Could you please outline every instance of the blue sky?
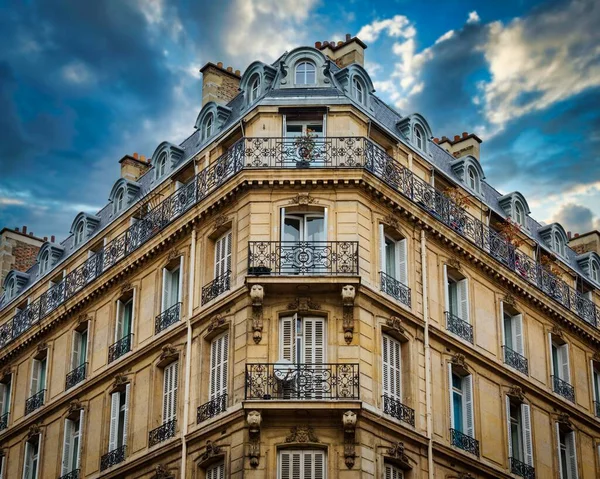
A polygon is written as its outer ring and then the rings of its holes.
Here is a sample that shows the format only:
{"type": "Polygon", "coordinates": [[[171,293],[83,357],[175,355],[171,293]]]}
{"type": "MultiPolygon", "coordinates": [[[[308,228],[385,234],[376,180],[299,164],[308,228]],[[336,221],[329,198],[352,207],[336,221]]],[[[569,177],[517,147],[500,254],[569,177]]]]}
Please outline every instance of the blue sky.
{"type": "Polygon", "coordinates": [[[420,112],[428,119],[435,136],[474,132],[482,138],[482,162],[487,181],[503,192],[519,190],[527,197],[534,217],[545,222],[560,221],[568,231],[581,232],[600,227],[600,2],[589,0],[561,1],[452,1],[326,2],[322,0],[241,0],[199,1],[137,0],[82,2],[78,0],[0,0],[0,201],[0,226],[27,226],[37,234],[65,237],[78,211],[95,212],[107,202],[109,191],[119,173],[118,159],[134,152],[150,156],[160,141],[179,142],[192,133],[201,102],[200,66],[211,60],[242,70],[254,60],[272,61],[287,49],[320,41],[342,39],[345,33],[357,34],[368,46],[365,61],[379,95],[404,114],[420,112]]]}

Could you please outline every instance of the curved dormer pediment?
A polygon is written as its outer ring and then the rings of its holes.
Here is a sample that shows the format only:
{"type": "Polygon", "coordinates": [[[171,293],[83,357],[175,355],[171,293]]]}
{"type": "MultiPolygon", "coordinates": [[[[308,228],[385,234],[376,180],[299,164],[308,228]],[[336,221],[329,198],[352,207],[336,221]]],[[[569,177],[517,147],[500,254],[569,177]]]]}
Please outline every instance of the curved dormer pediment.
{"type": "Polygon", "coordinates": [[[53,268],[56,263],[60,260],[64,252],[64,247],[59,244],[46,241],[41,247],[38,253],[37,258],[37,262],[39,266],[39,274],[40,276],[46,273],[53,268]]]}
{"type": "Polygon", "coordinates": [[[74,245],[78,245],[93,235],[94,232],[100,223],[100,218],[97,216],[89,214],[81,211],[75,218],[72,224],[70,232],[75,238],[74,245]]]}
{"type": "Polygon", "coordinates": [[[5,293],[5,301],[9,301],[20,293],[29,280],[30,275],[27,273],[13,269],[9,271],[4,281],[3,286],[5,293]]]}
{"type": "Polygon", "coordinates": [[[330,76],[329,64],[330,60],[320,51],[312,47],[299,47],[289,52],[281,61],[279,66],[278,83],[275,88],[285,89],[292,88],[307,88],[330,87],[332,82],[330,76]]]}
{"type": "Polygon", "coordinates": [[[542,227],[537,231],[545,245],[551,249],[555,253],[564,259],[566,259],[566,247],[568,239],[567,235],[563,227],[558,223],[553,223],[542,227]]]}
{"type": "Polygon", "coordinates": [[[277,73],[277,69],[269,65],[259,61],[256,61],[248,66],[243,75],[240,82],[240,89],[244,94],[246,105],[251,104],[263,95],[271,85],[277,73]]]}
{"type": "Polygon", "coordinates": [[[125,209],[132,204],[139,193],[141,188],[140,183],[131,181],[124,178],[120,178],[114,184],[109,197],[109,202],[113,203],[113,214],[116,214],[125,209]]]}
{"type": "Polygon", "coordinates": [[[351,64],[336,73],[335,77],[343,91],[355,101],[366,107],[370,107],[370,97],[375,91],[371,78],[363,67],[357,64],[351,64]]]}
{"type": "Polygon", "coordinates": [[[403,118],[397,122],[396,127],[405,140],[418,150],[424,153],[428,153],[429,141],[433,136],[430,126],[424,117],[416,112],[403,118]]]}
{"type": "Polygon", "coordinates": [[[501,196],[498,200],[500,206],[506,215],[511,217],[511,219],[521,226],[526,228],[526,216],[530,214],[530,209],[524,196],[519,191],[514,191],[514,192],[501,196]]]}
{"type": "Polygon", "coordinates": [[[223,105],[220,105],[214,102],[208,102],[203,107],[198,116],[195,124],[195,128],[199,129],[201,133],[201,140],[203,141],[211,137],[221,129],[231,115],[231,108],[223,105]]]}
{"type": "Polygon", "coordinates": [[[482,195],[481,182],[485,177],[483,170],[478,160],[471,155],[467,155],[453,160],[450,164],[453,171],[465,186],[474,193],[481,196],[482,195]]]}
{"type": "Polygon", "coordinates": [[[155,150],[151,158],[151,164],[155,166],[159,161],[159,159],[165,155],[167,156],[168,162],[172,167],[179,162],[183,158],[184,154],[184,150],[178,146],[167,141],[163,141],[155,150]]]}
{"type": "Polygon", "coordinates": [[[595,284],[600,285],[600,255],[593,251],[591,251],[578,255],[576,258],[577,263],[582,270],[595,284]]]}

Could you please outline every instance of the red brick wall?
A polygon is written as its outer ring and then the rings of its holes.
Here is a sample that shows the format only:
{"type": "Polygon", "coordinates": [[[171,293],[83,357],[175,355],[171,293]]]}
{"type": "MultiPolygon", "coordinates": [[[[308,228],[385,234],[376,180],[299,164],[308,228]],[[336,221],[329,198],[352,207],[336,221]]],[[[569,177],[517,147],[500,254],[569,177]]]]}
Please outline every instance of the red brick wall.
{"type": "Polygon", "coordinates": [[[12,254],[15,258],[15,262],[13,268],[20,271],[26,271],[34,264],[36,260],[37,254],[40,248],[36,246],[31,245],[16,240],[16,244],[13,249],[12,254]]]}

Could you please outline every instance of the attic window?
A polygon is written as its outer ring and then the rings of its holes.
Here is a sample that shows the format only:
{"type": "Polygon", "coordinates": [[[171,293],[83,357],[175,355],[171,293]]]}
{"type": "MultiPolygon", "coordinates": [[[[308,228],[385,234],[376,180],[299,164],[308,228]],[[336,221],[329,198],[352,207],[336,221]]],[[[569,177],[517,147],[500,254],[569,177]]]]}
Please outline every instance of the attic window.
{"type": "Polygon", "coordinates": [[[156,166],[156,177],[157,179],[161,177],[166,173],[167,157],[167,153],[163,152],[160,157],[156,166]]]}
{"type": "Polygon", "coordinates": [[[600,283],[600,267],[596,261],[592,260],[591,262],[590,269],[590,275],[591,279],[597,283],[600,283]]]}
{"type": "Polygon", "coordinates": [[[516,201],[514,206],[515,218],[516,223],[521,226],[525,226],[525,211],[523,207],[520,202],[516,201]]]}
{"type": "Polygon", "coordinates": [[[553,235],[553,248],[555,252],[564,257],[565,255],[565,244],[559,232],[555,232],[553,235]]]}
{"type": "Polygon", "coordinates": [[[49,251],[45,251],[42,255],[40,261],[40,275],[44,274],[45,273],[49,270],[50,266],[50,256],[49,251]]]}
{"type": "Polygon", "coordinates": [[[255,74],[252,78],[250,84],[250,90],[249,99],[250,103],[252,103],[257,100],[260,92],[260,78],[258,74],[255,74]]]}
{"type": "Polygon", "coordinates": [[[205,119],[202,125],[202,137],[204,140],[212,136],[213,124],[213,114],[209,114],[205,119]]]}
{"type": "Polygon", "coordinates": [[[85,237],[85,221],[81,220],[77,226],[75,232],[75,245],[79,245],[80,244],[84,241],[85,237]]]}
{"type": "Polygon", "coordinates": [[[9,280],[7,285],[6,286],[6,299],[9,300],[15,296],[16,292],[16,281],[14,277],[9,280]]]}
{"type": "Polygon", "coordinates": [[[416,147],[420,150],[423,150],[424,148],[423,135],[424,137],[422,130],[419,126],[415,126],[414,129],[415,143],[416,147]]]}
{"type": "Polygon", "coordinates": [[[121,188],[117,193],[115,196],[113,209],[113,213],[115,214],[119,212],[123,209],[124,203],[124,197],[125,193],[123,188],[121,188]]]}
{"type": "Polygon", "coordinates": [[[468,178],[468,184],[469,188],[478,193],[479,193],[479,176],[477,172],[474,167],[470,166],[469,166],[467,170],[468,178]]]}
{"type": "Polygon", "coordinates": [[[353,85],[353,95],[356,101],[362,104],[364,104],[365,97],[364,96],[364,88],[361,82],[358,78],[354,78],[352,83],[353,85]]]}
{"type": "Polygon", "coordinates": [[[303,61],[297,64],[295,72],[295,85],[314,85],[316,82],[316,70],[315,65],[311,62],[303,61]]]}

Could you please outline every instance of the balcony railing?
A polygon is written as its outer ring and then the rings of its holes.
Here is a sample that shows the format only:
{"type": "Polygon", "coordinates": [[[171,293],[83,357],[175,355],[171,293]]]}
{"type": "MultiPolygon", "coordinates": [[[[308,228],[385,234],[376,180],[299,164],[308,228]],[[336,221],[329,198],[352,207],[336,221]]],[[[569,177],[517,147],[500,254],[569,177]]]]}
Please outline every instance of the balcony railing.
{"type": "Polygon", "coordinates": [[[212,281],[202,288],[201,303],[203,305],[209,302],[222,294],[230,289],[231,271],[228,271],[223,274],[217,277],[212,281]]]}
{"type": "Polygon", "coordinates": [[[575,393],[574,388],[572,385],[557,376],[553,375],[550,377],[552,378],[553,390],[556,393],[562,396],[571,402],[575,402],[575,393]]]}
{"type": "Polygon", "coordinates": [[[451,445],[459,448],[474,455],[479,456],[479,443],[476,439],[461,432],[455,429],[450,429],[451,435],[451,445]]]}
{"type": "Polygon", "coordinates": [[[270,241],[249,241],[248,274],[255,275],[358,275],[358,241],[310,241],[292,242],[270,241]]]}
{"type": "Polygon", "coordinates": [[[263,400],[359,400],[359,364],[345,364],[271,363],[263,363],[261,364],[246,364],[245,397],[248,400],[254,399],[263,400]]]}
{"type": "Polygon", "coordinates": [[[86,375],[88,363],[85,362],[67,374],[66,379],[66,388],[67,390],[86,379],[86,375]]]}
{"type": "Polygon", "coordinates": [[[447,330],[452,333],[473,344],[474,341],[473,336],[473,328],[471,324],[458,317],[447,311],[445,313],[446,316],[447,330]]]}
{"type": "Polygon", "coordinates": [[[45,397],[46,389],[42,389],[37,393],[27,399],[25,403],[25,416],[36,410],[44,405],[44,401],[45,397]]]}
{"type": "Polygon", "coordinates": [[[109,347],[108,362],[110,363],[122,356],[131,350],[131,345],[133,336],[134,335],[130,333],[119,340],[113,344],[109,347]]]}
{"type": "Polygon", "coordinates": [[[383,395],[383,410],[385,414],[388,414],[397,419],[413,426],[415,425],[415,414],[414,410],[403,404],[399,401],[386,395],[383,395]]]}
{"type": "Polygon", "coordinates": [[[64,475],[59,478],[60,479],[79,479],[80,477],[80,469],[76,469],[64,475]]]}
{"type": "Polygon", "coordinates": [[[436,189],[389,156],[384,150],[370,140],[362,137],[334,138],[315,138],[313,144],[285,138],[242,138],[219,158],[170,196],[151,209],[140,200],[141,219],[68,274],[62,281],[33,301],[10,320],[0,326],[0,349],[14,340],[121,260],[126,257],[176,219],[243,169],[280,168],[359,168],[367,170],[434,217],[516,273],[525,280],[574,313],[588,324],[597,328],[600,308],[551,272],[545,267],[514,247],[504,236],[465,211],[442,192],[436,189]]]}
{"type": "Polygon", "coordinates": [[[100,470],[103,471],[115,465],[125,461],[126,456],[126,452],[127,446],[123,445],[109,452],[101,457],[100,470]]]}
{"type": "Polygon", "coordinates": [[[176,419],[174,419],[165,423],[159,427],[154,429],[149,432],[149,448],[159,443],[171,438],[175,436],[176,426],[176,419]]]}
{"type": "Polygon", "coordinates": [[[7,429],[8,425],[9,414],[8,412],[0,416],[0,431],[7,429]]]}
{"type": "Polygon", "coordinates": [[[526,479],[535,479],[535,468],[515,458],[510,457],[510,467],[511,473],[517,475],[526,479]]]}
{"type": "Polygon", "coordinates": [[[198,407],[197,412],[197,425],[205,421],[222,413],[226,411],[227,405],[227,392],[214,398],[208,402],[198,407]]]}
{"type": "Polygon", "coordinates": [[[410,288],[399,281],[383,272],[380,272],[381,291],[393,297],[400,302],[410,308],[411,306],[411,292],[410,288]]]}
{"type": "Polygon", "coordinates": [[[510,348],[506,346],[502,346],[504,353],[504,363],[513,368],[526,375],[528,375],[528,360],[523,356],[510,348]]]}
{"type": "MultiPolygon", "coordinates": [[[[594,401],[594,406],[595,416],[600,418],[600,401],[594,401]]],[[[0,423],[0,428],[1,426],[1,421],[0,423]]]]}
{"type": "Polygon", "coordinates": [[[166,329],[180,320],[180,315],[182,303],[179,302],[164,311],[155,318],[155,335],[166,329]]]}

